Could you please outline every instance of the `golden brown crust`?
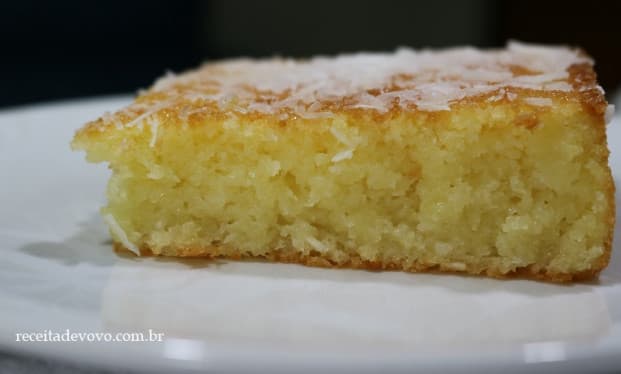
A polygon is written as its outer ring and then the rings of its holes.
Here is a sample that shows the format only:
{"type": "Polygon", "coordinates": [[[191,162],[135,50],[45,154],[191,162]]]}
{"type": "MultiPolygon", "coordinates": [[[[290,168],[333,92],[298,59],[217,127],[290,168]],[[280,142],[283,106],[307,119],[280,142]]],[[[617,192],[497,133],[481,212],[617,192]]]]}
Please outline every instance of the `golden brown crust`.
{"type": "MultiPolygon", "coordinates": [[[[564,92],[545,92],[512,88],[505,90],[505,94],[512,94],[517,97],[512,101],[506,96],[494,102],[488,102],[489,98],[498,95],[498,92],[463,99],[452,105],[451,112],[424,112],[406,109],[396,106],[386,112],[381,112],[358,109],[347,109],[339,108],[337,104],[331,105],[326,104],[325,110],[352,123],[385,123],[392,119],[402,117],[425,118],[428,120],[416,122],[435,124],[439,118],[450,115],[450,113],[462,109],[486,105],[492,106],[509,105],[519,108],[532,107],[520,99],[535,96],[543,99],[547,98],[557,102],[577,102],[584,107],[586,112],[601,121],[603,126],[607,103],[602,93],[597,90],[589,90],[579,94],[564,92]]],[[[227,114],[219,110],[210,103],[202,103],[201,111],[181,121],[179,112],[182,105],[172,107],[153,114],[158,120],[161,127],[176,127],[182,123],[191,128],[200,128],[224,121],[227,114]]],[[[102,135],[117,132],[118,128],[100,118],[87,124],[77,131],[73,142],[74,146],[86,140],[93,141],[97,139],[102,135]]],[[[284,127],[302,121],[306,121],[310,124],[326,121],[322,119],[304,119],[294,116],[284,120],[276,119],[276,115],[253,112],[244,114],[234,114],[242,121],[258,124],[262,123],[284,127]]],[[[516,122],[530,128],[536,127],[531,118],[525,118],[524,123],[516,122]]],[[[116,116],[123,122],[130,121],[132,117],[118,112],[116,116]]],[[[549,110],[549,107],[536,107],[538,111],[549,110]]],[[[200,103],[187,104],[194,105],[198,110],[200,103]]],[[[75,148],[83,148],[83,145],[75,148]]]]}
{"type": "MultiPolygon", "coordinates": [[[[176,249],[175,257],[192,258],[218,258],[236,260],[263,260],[282,263],[292,263],[315,267],[330,268],[344,268],[377,271],[403,271],[416,273],[420,272],[431,273],[458,273],[479,276],[486,276],[501,279],[528,279],[559,283],[565,283],[579,281],[586,281],[594,279],[608,263],[610,252],[610,243],[608,241],[606,251],[594,268],[576,273],[560,273],[547,270],[536,264],[520,268],[508,273],[504,273],[496,269],[489,268],[482,271],[479,271],[467,266],[464,270],[457,270],[449,264],[433,264],[418,262],[406,266],[401,263],[372,261],[366,260],[356,255],[350,255],[346,262],[337,262],[330,259],[318,252],[314,251],[308,254],[293,250],[281,249],[274,250],[264,256],[254,256],[239,252],[225,255],[219,254],[214,256],[214,253],[222,253],[218,246],[202,247],[188,247],[176,249]]],[[[120,253],[136,255],[116,240],[113,244],[114,250],[120,253]]],[[[148,246],[141,246],[140,251],[141,256],[165,256],[161,254],[156,255],[148,246]]]]}
{"type": "MultiPolygon", "coordinates": [[[[156,118],[164,125],[184,123],[190,126],[205,126],[207,122],[225,120],[230,114],[245,120],[255,121],[263,119],[284,124],[290,119],[300,119],[299,103],[286,101],[296,89],[295,80],[290,87],[264,88],[247,83],[235,85],[250,96],[249,100],[260,108],[271,108],[267,111],[250,108],[234,101],[227,104],[216,98],[222,95],[235,97],[240,93],[227,84],[223,85],[235,71],[244,76],[251,73],[258,66],[273,64],[276,71],[283,61],[258,60],[237,66],[234,61],[206,65],[199,69],[176,77],[163,78],[164,82],[139,95],[133,104],[112,115],[107,115],[86,125],[77,136],[88,136],[125,126],[134,125],[146,116],[156,118]]],[[[489,104],[492,97],[495,102],[519,101],[523,98],[533,97],[577,102],[583,105],[586,111],[603,118],[607,105],[602,89],[597,84],[597,78],[587,53],[565,50],[556,53],[566,53],[570,61],[558,60],[559,64],[566,62],[565,66],[557,67],[549,71],[539,71],[525,61],[518,60],[508,64],[497,61],[497,68],[510,73],[515,78],[550,74],[555,77],[548,84],[554,83],[567,86],[567,90],[544,84],[525,85],[510,79],[497,84],[484,78],[475,84],[491,87],[478,93],[474,91],[464,95],[454,94],[448,102],[453,110],[462,105],[478,105],[489,104]],[[556,76],[557,68],[566,74],[562,79],[556,76]]],[[[361,116],[372,116],[376,121],[396,116],[424,113],[435,114],[434,110],[428,111],[416,104],[418,99],[406,102],[397,95],[392,99],[383,101],[383,111],[367,106],[357,107],[361,95],[367,98],[393,94],[416,88],[419,82],[415,72],[389,72],[381,83],[376,82],[368,88],[341,95],[325,95],[312,99],[312,113],[330,113],[336,116],[346,116],[354,119],[361,116]]],[[[432,83],[453,82],[467,87],[473,83],[458,75],[454,76],[449,74],[432,83]]],[[[419,71],[419,75],[432,74],[430,69],[419,71]]],[[[304,73],[298,72],[291,79],[299,78],[304,73]]],[[[464,63],[466,69],[472,67],[464,63]]],[[[478,68],[486,69],[484,64],[478,68]]]]}

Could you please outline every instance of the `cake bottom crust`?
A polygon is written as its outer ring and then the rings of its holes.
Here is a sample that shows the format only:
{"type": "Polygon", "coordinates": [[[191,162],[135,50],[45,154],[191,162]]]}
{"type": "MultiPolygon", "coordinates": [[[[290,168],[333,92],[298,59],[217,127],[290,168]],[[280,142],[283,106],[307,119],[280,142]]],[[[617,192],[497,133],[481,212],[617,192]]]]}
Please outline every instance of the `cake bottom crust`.
{"type": "MultiPolygon", "coordinates": [[[[388,262],[372,261],[363,259],[359,256],[350,254],[348,260],[341,262],[337,262],[316,251],[305,254],[299,251],[291,249],[276,249],[263,256],[250,255],[242,252],[232,252],[228,250],[223,254],[223,248],[215,245],[204,247],[191,247],[175,248],[173,253],[155,254],[150,247],[143,246],[139,249],[141,256],[158,256],[188,258],[202,258],[240,260],[261,260],[270,262],[302,264],[307,266],[327,268],[344,268],[377,271],[396,271],[434,273],[456,273],[490,277],[500,279],[528,279],[560,283],[591,280],[595,278],[606,264],[589,270],[575,273],[561,273],[550,271],[537,264],[532,264],[525,267],[521,267],[507,273],[502,272],[498,269],[488,267],[483,269],[466,264],[464,268],[457,269],[451,264],[433,264],[417,261],[411,264],[388,262]]],[[[122,244],[115,241],[113,245],[116,252],[135,256],[135,253],[131,251],[122,244]]]]}

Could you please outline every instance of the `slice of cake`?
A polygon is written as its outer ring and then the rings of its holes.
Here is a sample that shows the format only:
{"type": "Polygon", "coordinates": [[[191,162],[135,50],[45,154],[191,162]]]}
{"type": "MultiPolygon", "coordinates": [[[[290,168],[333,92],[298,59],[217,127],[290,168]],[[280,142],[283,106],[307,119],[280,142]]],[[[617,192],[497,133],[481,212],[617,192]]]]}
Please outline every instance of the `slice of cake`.
{"type": "Polygon", "coordinates": [[[108,162],[113,172],[108,188],[109,205],[102,210],[117,249],[152,255],[257,258],[319,266],[416,271],[447,271],[503,277],[515,275],[561,282],[592,277],[606,266],[610,257],[614,217],[614,187],[607,161],[606,116],[611,113],[592,69],[592,60],[582,52],[562,47],[547,47],[510,43],[506,49],[481,51],[469,47],[426,52],[402,49],[390,54],[358,54],[298,61],[289,59],[233,60],[207,64],[194,71],[162,78],[127,107],[86,124],[75,136],[72,148],[86,150],[89,162],[108,162]]]}

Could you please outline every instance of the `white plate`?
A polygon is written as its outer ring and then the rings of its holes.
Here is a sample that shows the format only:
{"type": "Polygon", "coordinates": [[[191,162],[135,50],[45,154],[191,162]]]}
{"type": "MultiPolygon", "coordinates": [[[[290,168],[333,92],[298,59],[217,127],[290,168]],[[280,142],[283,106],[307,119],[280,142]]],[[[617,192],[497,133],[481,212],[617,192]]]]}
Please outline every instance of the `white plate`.
{"type": "MultiPolygon", "coordinates": [[[[610,371],[621,367],[621,253],[617,239],[611,264],[597,282],[564,286],[521,280],[501,281],[461,276],[317,269],[293,265],[241,262],[178,261],[121,257],[112,252],[104,224],[98,215],[98,208],[104,204],[104,190],[108,174],[106,166],[86,164],[83,153],[71,152],[68,144],[74,132],[84,122],[130,101],[127,96],[29,107],[0,112],[0,349],[57,357],[81,363],[134,369],[199,370],[242,372],[316,372],[321,370],[358,372],[430,370],[441,372],[541,371],[574,372],[610,371]],[[163,342],[127,343],[16,343],[16,333],[49,331],[61,333],[68,329],[72,332],[154,331],[166,334],[163,342]]],[[[617,179],[621,170],[621,133],[618,124],[609,126],[611,161],[617,179]]]]}

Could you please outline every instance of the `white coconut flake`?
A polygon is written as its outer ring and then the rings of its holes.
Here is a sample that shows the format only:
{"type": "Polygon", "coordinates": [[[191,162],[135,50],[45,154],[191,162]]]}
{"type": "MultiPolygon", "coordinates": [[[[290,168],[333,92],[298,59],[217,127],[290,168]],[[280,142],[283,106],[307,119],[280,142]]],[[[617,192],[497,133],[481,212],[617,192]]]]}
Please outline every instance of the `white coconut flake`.
{"type": "Polygon", "coordinates": [[[143,113],[135,118],[129,122],[124,125],[127,126],[133,126],[142,124],[143,122],[151,116],[157,113],[169,104],[166,101],[165,103],[158,105],[155,107],[143,113]]]}
{"type": "Polygon", "coordinates": [[[309,112],[305,111],[300,113],[300,117],[307,119],[317,119],[332,118],[334,117],[333,113],[327,112],[309,112]]]}
{"type": "MultiPolygon", "coordinates": [[[[531,86],[524,86],[524,88],[537,89],[542,89],[545,91],[559,91],[568,92],[572,90],[572,86],[569,83],[561,81],[557,81],[559,82],[544,83],[541,87],[537,85],[531,86]]],[[[588,90],[594,88],[589,86],[584,86],[586,87],[581,88],[581,90],[585,89],[588,90]]]]}
{"type": "Polygon", "coordinates": [[[106,111],[102,116],[102,120],[106,123],[111,123],[116,127],[120,129],[121,127],[122,129],[123,124],[118,118],[108,111],[106,111]]]}
{"type": "Polygon", "coordinates": [[[361,103],[357,103],[349,106],[350,108],[367,109],[378,110],[382,110],[384,106],[382,105],[377,105],[361,103]]]}
{"type": "Polygon", "coordinates": [[[495,95],[491,96],[486,100],[490,102],[495,102],[501,100],[505,97],[506,93],[505,89],[503,89],[501,88],[495,95]]]}
{"type": "Polygon", "coordinates": [[[169,70],[166,70],[164,75],[155,82],[154,88],[157,89],[160,87],[165,87],[174,82],[177,75],[173,72],[169,70]]]}
{"type": "Polygon", "coordinates": [[[438,111],[449,111],[451,107],[447,104],[449,103],[439,102],[434,103],[432,102],[424,102],[426,103],[421,103],[418,105],[418,109],[424,111],[429,111],[433,112],[438,111]]]}
{"type": "Polygon", "coordinates": [[[605,123],[608,124],[611,122],[614,116],[615,110],[615,105],[611,104],[609,104],[606,109],[604,119],[605,117],[605,123]]]}
{"type": "Polygon", "coordinates": [[[134,244],[130,242],[124,230],[120,226],[113,216],[110,214],[105,214],[103,217],[105,221],[108,225],[113,234],[117,237],[123,246],[128,249],[134,253],[138,256],[140,256],[140,252],[134,244]]]}
{"type": "Polygon", "coordinates": [[[538,97],[528,97],[523,99],[525,103],[535,106],[551,106],[554,104],[553,103],[552,99],[548,98],[538,97]]]}
{"type": "Polygon", "coordinates": [[[347,159],[351,159],[353,156],[353,149],[349,149],[340,152],[334,155],[331,160],[334,163],[342,161],[347,159]]]}
{"type": "Polygon", "coordinates": [[[320,252],[324,252],[327,250],[327,246],[325,244],[314,237],[310,236],[311,237],[307,237],[306,240],[314,249],[320,252]]]}
{"type": "Polygon", "coordinates": [[[348,146],[352,146],[353,145],[347,137],[342,133],[334,127],[330,127],[330,130],[329,130],[334,137],[341,143],[348,146]]]}
{"type": "Polygon", "coordinates": [[[150,122],[151,130],[152,133],[149,145],[152,149],[155,145],[157,140],[159,124],[159,121],[155,120],[150,122]]]}

